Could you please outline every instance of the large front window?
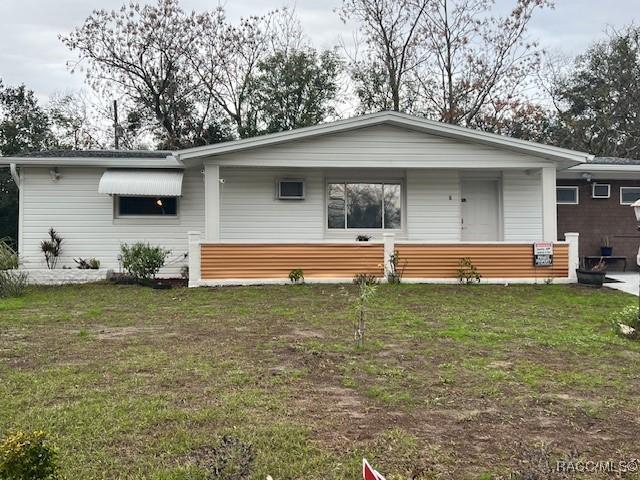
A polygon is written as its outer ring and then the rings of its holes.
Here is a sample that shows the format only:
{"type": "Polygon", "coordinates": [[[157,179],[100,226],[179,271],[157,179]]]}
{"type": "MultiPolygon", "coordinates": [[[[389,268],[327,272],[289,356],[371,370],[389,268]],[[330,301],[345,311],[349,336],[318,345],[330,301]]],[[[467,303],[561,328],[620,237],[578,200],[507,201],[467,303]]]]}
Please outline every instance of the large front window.
{"type": "Polygon", "coordinates": [[[402,200],[400,183],[349,183],[328,183],[328,229],[401,229],[401,208],[402,200]]]}

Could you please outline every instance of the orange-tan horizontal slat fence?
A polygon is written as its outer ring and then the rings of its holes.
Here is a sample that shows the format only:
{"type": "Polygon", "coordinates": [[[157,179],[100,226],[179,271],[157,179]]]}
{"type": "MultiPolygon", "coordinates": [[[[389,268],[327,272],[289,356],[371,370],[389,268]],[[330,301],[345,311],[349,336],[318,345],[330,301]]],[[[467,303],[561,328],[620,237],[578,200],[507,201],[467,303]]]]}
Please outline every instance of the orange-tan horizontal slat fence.
{"type": "Polygon", "coordinates": [[[553,266],[547,267],[533,267],[533,244],[525,244],[404,244],[399,242],[394,245],[400,260],[400,267],[404,266],[403,277],[408,278],[456,278],[460,259],[469,257],[483,278],[535,278],[568,277],[568,244],[554,244],[553,266]]]}
{"type": "Polygon", "coordinates": [[[314,279],[349,278],[361,272],[381,277],[383,273],[383,244],[209,244],[201,244],[201,276],[203,280],[238,279],[287,279],[292,269],[302,269],[305,278],[314,279]]]}

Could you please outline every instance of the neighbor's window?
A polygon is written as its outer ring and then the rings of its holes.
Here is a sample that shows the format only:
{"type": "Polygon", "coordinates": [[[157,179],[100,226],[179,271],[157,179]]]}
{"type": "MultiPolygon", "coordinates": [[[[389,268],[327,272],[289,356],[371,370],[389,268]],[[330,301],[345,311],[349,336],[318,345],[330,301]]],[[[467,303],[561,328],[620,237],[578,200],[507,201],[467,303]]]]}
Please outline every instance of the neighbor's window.
{"type": "Polygon", "coordinates": [[[328,183],[328,229],[401,229],[401,183],[328,183]]]}
{"type": "Polygon", "coordinates": [[[640,199],[640,187],[620,187],[620,205],[630,205],[640,199]]]}
{"type": "Polygon", "coordinates": [[[604,198],[602,199],[610,198],[610,184],[593,183],[592,188],[592,198],[604,198]]]}
{"type": "Polygon", "coordinates": [[[162,197],[140,196],[119,196],[116,198],[117,206],[117,216],[177,216],[177,197],[162,197]]]}
{"type": "Polygon", "coordinates": [[[578,186],[560,186],[556,188],[556,194],[557,204],[570,204],[575,205],[579,203],[578,198],[578,186]]]}

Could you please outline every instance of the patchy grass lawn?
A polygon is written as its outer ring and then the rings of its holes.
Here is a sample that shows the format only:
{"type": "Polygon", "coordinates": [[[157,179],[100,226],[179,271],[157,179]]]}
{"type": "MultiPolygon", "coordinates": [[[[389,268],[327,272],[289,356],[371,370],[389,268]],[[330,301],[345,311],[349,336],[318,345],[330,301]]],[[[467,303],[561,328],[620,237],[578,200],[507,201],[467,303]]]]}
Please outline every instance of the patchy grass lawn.
{"type": "Polygon", "coordinates": [[[31,289],[24,298],[0,301],[0,433],[12,429],[45,429],[59,448],[61,466],[69,479],[112,478],[203,479],[210,449],[226,434],[254,445],[253,479],[358,479],[361,458],[365,454],[388,479],[406,478],[496,478],[523,467],[541,441],[550,444],[555,459],[573,455],[592,460],[626,460],[639,456],[640,415],[640,344],[617,338],[609,327],[608,316],[635,299],[611,290],[592,291],[574,286],[380,286],[371,308],[365,349],[357,350],[352,343],[354,286],[281,286],[157,291],[136,286],[91,285],[31,289]]]}

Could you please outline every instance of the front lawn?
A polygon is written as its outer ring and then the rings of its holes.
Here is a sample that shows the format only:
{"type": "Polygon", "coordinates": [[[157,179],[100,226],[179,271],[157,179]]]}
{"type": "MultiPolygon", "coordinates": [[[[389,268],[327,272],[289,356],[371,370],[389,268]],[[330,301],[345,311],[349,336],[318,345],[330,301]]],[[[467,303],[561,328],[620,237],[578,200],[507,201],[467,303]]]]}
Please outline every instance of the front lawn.
{"type": "Polygon", "coordinates": [[[223,434],[250,445],[255,457],[251,465],[252,479],[357,479],[363,454],[390,480],[412,478],[493,478],[528,469],[527,462],[541,454],[544,443],[554,459],[575,455],[583,459],[624,461],[639,456],[640,419],[640,344],[619,338],[611,330],[607,316],[636,299],[607,289],[595,291],[573,286],[380,286],[371,308],[364,350],[353,347],[353,304],[358,290],[353,286],[287,286],[165,290],[100,284],[31,289],[24,298],[0,300],[0,435],[10,429],[45,429],[59,450],[59,462],[67,479],[118,478],[205,479],[205,467],[223,455],[214,451],[223,434]]]}

